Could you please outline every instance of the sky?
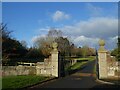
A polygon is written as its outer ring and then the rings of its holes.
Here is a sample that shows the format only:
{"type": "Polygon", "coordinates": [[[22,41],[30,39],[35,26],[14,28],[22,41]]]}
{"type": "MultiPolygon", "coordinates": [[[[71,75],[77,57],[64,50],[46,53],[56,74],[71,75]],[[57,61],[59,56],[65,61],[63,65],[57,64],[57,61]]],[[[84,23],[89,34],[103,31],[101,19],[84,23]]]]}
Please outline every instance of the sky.
{"type": "Polygon", "coordinates": [[[44,37],[52,27],[53,27],[62,31],[64,35],[64,36],[68,37],[70,41],[72,41],[77,47],[87,45],[91,47],[98,48],[98,42],[100,38],[104,39],[106,42],[106,49],[110,50],[115,48],[116,46],[118,34],[118,3],[116,2],[3,2],[2,5],[2,21],[7,24],[7,26],[9,30],[13,31],[12,36],[18,40],[20,41],[24,40],[28,43],[28,47],[31,47],[35,41],[41,37],[44,37]]]}
{"type": "Polygon", "coordinates": [[[3,2],[119,2],[119,0],[0,0],[3,2]]]}

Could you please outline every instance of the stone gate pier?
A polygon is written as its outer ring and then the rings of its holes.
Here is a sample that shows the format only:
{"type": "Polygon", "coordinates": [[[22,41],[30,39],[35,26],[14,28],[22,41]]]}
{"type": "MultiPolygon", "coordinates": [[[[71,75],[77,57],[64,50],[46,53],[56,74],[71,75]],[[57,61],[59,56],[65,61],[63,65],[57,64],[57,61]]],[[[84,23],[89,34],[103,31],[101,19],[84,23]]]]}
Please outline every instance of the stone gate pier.
{"type": "Polygon", "coordinates": [[[101,39],[100,41],[99,39],[99,46],[100,46],[98,50],[98,66],[99,70],[98,68],[99,72],[99,79],[118,79],[119,78],[120,80],[120,65],[119,64],[120,62],[115,60],[117,59],[113,56],[112,57],[109,51],[108,51],[104,48],[105,44],[105,41],[101,39]]]}
{"type": "Polygon", "coordinates": [[[58,45],[57,43],[53,43],[53,50],[51,52],[51,59],[52,57],[51,61],[52,59],[51,63],[52,71],[52,76],[58,77],[58,73],[59,75],[58,70],[58,58],[59,60],[58,55],[59,54],[57,49],[58,45]]]}
{"type": "Polygon", "coordinates": [[[45,58],[44,61],[45,62],[37,62],[36,70],[36,74],[38,75],[42,75],[40,74],[44,75],[48,75],[58,77],[59,76],[58,67],[59,61],[58,63],[59,59],[59,55],[58,48],[57,50],[58,45],[55,41],[52,45],[53,49],[51,52],[51,56],[50,54],[49,58],[45,58]]]}
{"type": "Polygon", "coordinates": [[[99,71],[99,79],[102,79],[107,78],[107,51],[104,47],[105,43],[105,41],[101,39],[100,41],[99,39],[99,46],[100,46],[98,50],[98,57],[99,71]]]}

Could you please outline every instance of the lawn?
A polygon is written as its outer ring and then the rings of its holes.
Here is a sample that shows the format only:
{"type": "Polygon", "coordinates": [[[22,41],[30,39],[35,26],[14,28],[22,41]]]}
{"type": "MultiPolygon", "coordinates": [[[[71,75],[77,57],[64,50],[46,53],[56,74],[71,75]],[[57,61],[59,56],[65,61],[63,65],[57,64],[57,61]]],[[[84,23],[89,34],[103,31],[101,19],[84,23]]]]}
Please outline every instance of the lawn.
{"type": "Polygon", "coordinates": [[[14,89],[21,88],[31,85],[38,83],[44,80],[46,80],[50,77],[41,76],[31,75],[27,76],[7,76],[2,78],[2,89],[9,89],[7,88],[11,89],[9,88],[14,89]]]}
{"type": "Polygon", "coordinates": [[[80,68],[83,64],[88,63],[86,62],[79,62],[70,67],[71,70],[75,70],[80,68]]]}
{"type": "Polygon", "coordinates": [[[96,63],[94,66],[93,73],[96,73],[96,63]]]}
{"type": "Polygon", "coordinates": [[[83,62],[78,62],[73,65],[66,68],[65,71],[66,72],[69,74],[75,73],[77,71],[85,64],[89,61],[81,61],[83,62]]]}
{"type": "Polygon", "coordinates": [[[75,57],[70,59],[74,59],[77,60],[77,64],[76,62],[75,64],[65,68],[66,73],[67,72],[71,72],[74,71],[79,70],[82,66],[90,61],[95,60],[96,57],[94,56],[90,56],[85,58],[80,58],[76,57],[75,59],[75,57]]]}
{"type": "Polygon", "coordinates": [[[88,56],[84,58],[82,57],[66,57],[64,58],[68,59],[72,60],[70,59],[75,60],[73,59],[78,60],[82,60],[80,61],[84,60],[88,60],[89,61],[97,59],[96,58],[96,56],[88,56]]]}
{"type": "Polygon", "coordinates": [[[86,60],[90,61],[95,60],[96,57],[94,56],[88,56],[90,57],[82,58],[76,58],[74,59],[81,60],[86,60]]]}

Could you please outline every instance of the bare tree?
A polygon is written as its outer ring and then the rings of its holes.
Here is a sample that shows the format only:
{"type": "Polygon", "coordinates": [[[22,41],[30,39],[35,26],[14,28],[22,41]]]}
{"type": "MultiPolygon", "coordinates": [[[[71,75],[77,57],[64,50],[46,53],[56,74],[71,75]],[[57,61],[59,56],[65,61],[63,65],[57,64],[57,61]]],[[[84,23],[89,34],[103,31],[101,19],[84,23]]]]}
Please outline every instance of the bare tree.
{"type": "Polygon", "coordinates": [[[8,31],[7,26],[7,24],[1,23],[0,26],[0,38],[2,35],[2,38],[10,38],[11,32],[13,31],[8,31]]]}
{"type": "Polygon", "coordinates": [[[41,37],[35,42],[35,46],[38,48],[41,48],[42,51],[45,56],[49,56],[52,49],[52,44],[53,42],[57,42],[58,44],[58,48],[61,53],[62,51],[62,54],[66,54],[64,53],[68,54],[69,53],[68,50],[69,52],[70,43],[68,39],[67,38],[63,38],[62,36],[62,32],[59,30],[54,29],[50,29],[47,35],[45,36],[47,37],[41,37]]]}
{"type": "Polygon", "coordinates": [[[34,46],[41,49],[43,54],[47,57],[48,56],[49,56],[52,49],[52,44],[55,40],[56,39],[61,36],[62,31],[61,33],[61,31],[57,31],[56,29],[50,29],[48,33],[45,37],[41,37],[37,39],[37,40],[34,44],[34,46]]]}
{"type": "Polygon", "coordinates": [[[62,32],[59,30],[54,29],[56,28],[51,28],[48,33],[47,36],[50,37],[55,38],[62,37],[62,32]]]}
{"type": "Polygon", "coordinates": [[[21,43],[23,47],[27,48],[27,42],[23,40],[19,43],[21,43]]]}

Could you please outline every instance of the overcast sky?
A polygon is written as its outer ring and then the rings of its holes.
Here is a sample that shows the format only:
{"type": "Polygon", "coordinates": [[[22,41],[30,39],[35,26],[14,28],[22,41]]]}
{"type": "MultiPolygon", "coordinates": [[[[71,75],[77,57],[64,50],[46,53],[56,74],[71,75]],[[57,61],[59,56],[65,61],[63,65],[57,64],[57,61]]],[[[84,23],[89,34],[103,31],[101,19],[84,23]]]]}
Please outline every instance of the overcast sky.
{"type": "Polygon", "coordinates": [[[3,22],[8,24],[8,28],[13,31],[12,35],[18,40],[24,40],[27,42],[29,47],[33,45],[33,42],[40,37],[45,36],[48,32],[51,27],[54,27],[61,30],[64,34],[64,36],[68,37],[75,45],[79,47],[80,46],[87,45],[93,47],[98,48],[98,41],[100,38],[105,39],[106,43],[106,49],[112,49],[116,47],[117,40],[118,34],[118,3],[116,2],[89,2],[76,2],[72,3],[68,2],[60,2],[45,2],[47,3],[39,2],[35,3],[31,2],[23,2],[13,3],[4,2],[2,5],[2,16],[3,22]]]}

